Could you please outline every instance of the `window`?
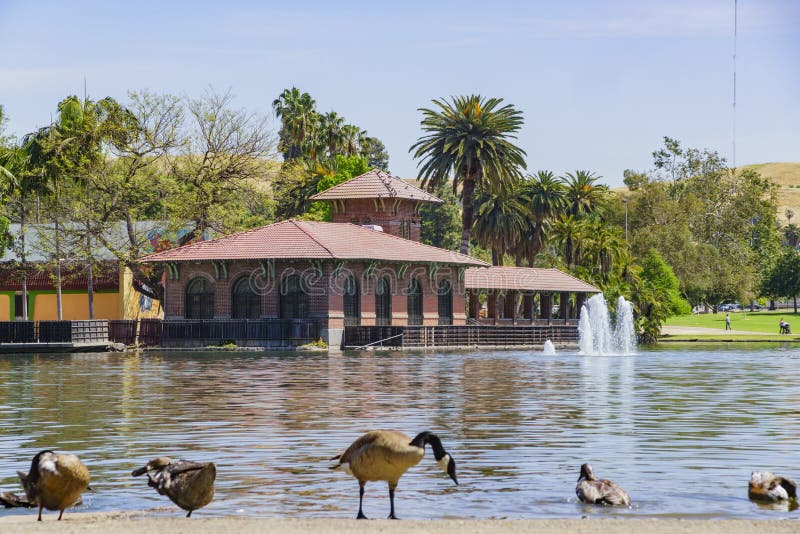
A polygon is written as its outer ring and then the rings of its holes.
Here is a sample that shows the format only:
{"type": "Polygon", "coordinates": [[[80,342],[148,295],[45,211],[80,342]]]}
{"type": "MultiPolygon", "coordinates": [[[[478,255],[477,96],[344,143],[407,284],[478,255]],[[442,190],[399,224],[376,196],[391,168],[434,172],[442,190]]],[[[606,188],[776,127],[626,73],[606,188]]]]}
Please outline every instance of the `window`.
{"type": "Polygon", "coordinates": [[[361,296],[358,282],[354,276],[351,275],[346,278],[345,282],[343,299],[344,313],[344,324],[348,326],[360,325],[360,302],[361,296]]]}
{"type": "Polygon", "coordinates": [[[415,277],[410,280],[407,299],[408,307],[408,325],[421,325],[423,322],[423,293],[421,285],[415,277]]]}
{"type": "Polygon", "coordinates": [[[294,319],[307,318],[309,305],[308,300],[308,294],[303,290],[300,277],[299,275],[290,275],[283,279],[281,284],[280,299],[280,315],[282,319],[294,319]]]}
{"type": "Polygon", "coordinates": [[[14,301],[15,319],[22,320],[26,319],[24,315],[23,304],[23,296],[20,292],[14,295],[14,301]]]}
{"type": "Polygon", "coordinates": [[[249,318],[259,318],[261,315],[261,297],[253,290],[248,276],[244,276],[238,279],[231,290],[231,316],[236,319],[249,318]]]}
{"type": "Polygon", "coordinates": [[[375,297],[376,321],[376,325],[391,325],[391,285],[389,279],[385,277],[377,279],[375,297]]]}
{"type": "Polygon", "coordinates": [[[438,305],[439,325],[451,325],[453,322],[453,305],[452,286],[448,280],[440,280],[438,287],[438,305]]]}
{"type": "Polygon", "coordinates": [[[185,317],[188,319],[209,319],[214,317],[214,285],[209,281],[202,277],[197,277],[190,282],[186,289],[185,310],[185,317]]]}

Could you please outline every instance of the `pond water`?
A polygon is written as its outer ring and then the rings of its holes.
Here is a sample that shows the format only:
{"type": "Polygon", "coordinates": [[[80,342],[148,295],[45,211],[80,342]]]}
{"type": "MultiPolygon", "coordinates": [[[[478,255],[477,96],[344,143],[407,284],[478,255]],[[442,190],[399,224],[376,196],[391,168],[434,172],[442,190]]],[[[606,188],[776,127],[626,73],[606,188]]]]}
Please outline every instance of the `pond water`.
{"type": "MultiPolygon", "coordinates": [[[[94,493],[85,494],[82,511],[149,510],[156,514],[181,515],[180,511],[129,472],[154,456],[165,455],[218,463],[216,501],[192,515],[241,515],[274,517],[355,517],[358,504],[358,483],[346,474],[328,470],[328,460],[369,428],[394,428],[412,435],[422,430],[435,430],[458,463],[459,487],[436,467],[431,453],[402,478],[397,492],[397,515],[402,518],[476,518],[617,517],[758,518],[800,517],[785,506],[760,506],[747,500],[747,482],[752,469],[767,469],[800,479],[800,348],[717,346],[654,349],[630,356],[586,356],[562,352],[552,355],[528,352],[310,355],[263,353],[184,353],[32,355],[0,357],[0,491],[20,491],[14,471],[27,469],[34,453],[46,448],[77,453],[91,470],[94,493]],[[581,462],[591,462],[598,477],[614,479],[631,493],[633,504],[629,509],[588,507],[576,502],[574,489],[581,462]]],[[[378,519],[388,516],[388,495],[385,483],[369,483],[365,497],[365,514],[378,519]]],[[[33,512],[0,510],[0,514],[33,512]]]]}

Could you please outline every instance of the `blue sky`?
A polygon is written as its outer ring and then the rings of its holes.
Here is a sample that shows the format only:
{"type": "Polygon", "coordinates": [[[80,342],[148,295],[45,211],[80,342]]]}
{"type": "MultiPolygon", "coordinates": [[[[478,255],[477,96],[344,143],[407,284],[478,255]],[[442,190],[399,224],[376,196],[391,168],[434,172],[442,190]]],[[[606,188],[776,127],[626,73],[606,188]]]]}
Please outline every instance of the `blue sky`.
{"type": "MultiPolygon", "coordinates": [[[[407,150],[420,135],[418,108],[428,106],[432,98],[474,93],[503,98],[523,111],[526,120],[517,142],[527,153],[528,170],[548,169],[561,173],[577,169],[594,170],[610,185],[620,185],[624,168],[647,169],[652,165],[651,153],[666,135],[680,139],[685,145],[717,150],[730,160],[732,149],[733,0],[502,1],[304,2],[81,2],[0,0],[0,101],[9,116],[8,131],[19,135],[48,123],[58,101],[69,94],[82,94],[85,75],[90,97],[125,99],[128,90],[145,89],[197,97],[210,87],[234,92],[236,105],[271,116],[271,101],[285,88],[294,85],[314,96],[321,112],[333,110],[383,140],[389,150],[391,172],[406,178],[416,176],[417,165],[407,150]]],[[[792,0],[739,0],[737,125],[737,164],[800,160],[800,2],[792,0]]]]}

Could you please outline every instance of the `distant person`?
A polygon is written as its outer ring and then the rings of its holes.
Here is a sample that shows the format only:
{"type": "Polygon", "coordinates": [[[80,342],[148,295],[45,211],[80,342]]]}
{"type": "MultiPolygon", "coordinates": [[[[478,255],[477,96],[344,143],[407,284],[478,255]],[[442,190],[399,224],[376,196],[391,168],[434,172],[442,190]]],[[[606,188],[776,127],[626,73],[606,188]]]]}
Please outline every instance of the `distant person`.
{"type": "Polygon", "coordinates": [[[781,317],[779,324],[780,330],[779,328],[779,333],[782,334],[790,334],[790,328],[789,323],[785,321],[781,317]]]}
{"type": "Polygon", "coordinates": [[[731,330],[731,323],[729,314],[726,313],[725,320],[725,327],[726,331],[731,330]]]}

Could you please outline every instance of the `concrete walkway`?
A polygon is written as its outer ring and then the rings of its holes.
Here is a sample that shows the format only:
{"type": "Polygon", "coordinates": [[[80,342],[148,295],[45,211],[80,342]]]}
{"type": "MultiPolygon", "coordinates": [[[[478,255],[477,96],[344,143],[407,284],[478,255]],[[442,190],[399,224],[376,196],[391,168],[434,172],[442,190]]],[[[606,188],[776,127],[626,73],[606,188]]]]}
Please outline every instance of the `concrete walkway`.
{"type": "Polygon", "coordinates": [[[755,336],[771,335],[767,333],[733,329],[727,331],[723,328],[694,327],[680,326],[662,326],[662,335],[727,335],[757,335],[755,336]]]}
{"type": "Polygon", "coordinates": [[[150,534],[159,533],[214,534],[259,534],[271,532],[289,534],[311,533],[316,534],[335,534],[349,532],[364,534],[440,534],[449,533],[472,534],[562,534],[566,533],[587,534],[650,534],[671,533],[694,534],[748,534],[756,532],[767,532],[771,534],[796,533],[800,528],[798,521],[786,520],[725,520],[660,518],[655,519],[565,519],[513,520],[402,520],[398,521],[378,520],[357,521],[353,519],[285,519],[232,517],[228,518],[150,518],[135,514],[116,513],[104,514],[87,514],[65,513],[63,521],[56,521],[57,514],[47,513],[41,523],[37,523],[35,510],[29,514],[0,517],[0,530],[4,533],[40,533],[81,534],[89,532],[101,534],[150,534]]]}

